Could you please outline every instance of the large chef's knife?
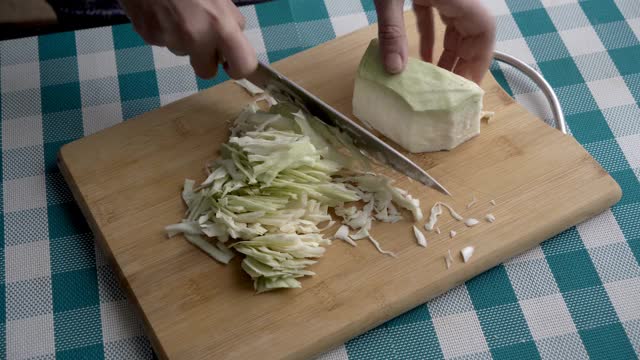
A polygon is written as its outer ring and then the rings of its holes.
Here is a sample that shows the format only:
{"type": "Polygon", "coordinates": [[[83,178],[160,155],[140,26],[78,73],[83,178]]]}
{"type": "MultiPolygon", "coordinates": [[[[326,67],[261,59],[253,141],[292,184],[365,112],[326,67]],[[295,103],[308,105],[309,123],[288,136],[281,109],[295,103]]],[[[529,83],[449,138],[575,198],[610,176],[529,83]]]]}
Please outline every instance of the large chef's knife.
{"type": "Polygon", "coordinates": [[[355,145],[370,157],[426,185],[434,188],[450,196],[448,191],[425,171],[409,159],[364,128],[337,111],[310,93],[288,79],[266,64],[259,62],[258,69],[246,79],[259,87],[273,91],[300,106],[319,119],[329,125],[336,127],[349,136],[355,145]]]}

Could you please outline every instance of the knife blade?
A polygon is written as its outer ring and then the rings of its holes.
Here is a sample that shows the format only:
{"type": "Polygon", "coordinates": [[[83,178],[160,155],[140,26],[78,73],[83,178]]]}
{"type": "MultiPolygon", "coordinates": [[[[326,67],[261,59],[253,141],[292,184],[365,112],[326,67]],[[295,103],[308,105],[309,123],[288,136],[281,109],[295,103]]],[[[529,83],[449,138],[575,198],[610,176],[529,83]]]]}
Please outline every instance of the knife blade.
{"type": "Polygon", "coordinates": [[[257,86],[270,91],[274,91],[301,107],[328,125],[336,127],[348,135],[356,146],[362,150],[366,155],[423,184],[431,187],[447,195],[451,195],[446,189],[424,170],[412,161],[364,128],[348,118],[312,94],[288,79],[273,68],[263,62],[259,62],[257,70],[246,78],[257,86]]]}

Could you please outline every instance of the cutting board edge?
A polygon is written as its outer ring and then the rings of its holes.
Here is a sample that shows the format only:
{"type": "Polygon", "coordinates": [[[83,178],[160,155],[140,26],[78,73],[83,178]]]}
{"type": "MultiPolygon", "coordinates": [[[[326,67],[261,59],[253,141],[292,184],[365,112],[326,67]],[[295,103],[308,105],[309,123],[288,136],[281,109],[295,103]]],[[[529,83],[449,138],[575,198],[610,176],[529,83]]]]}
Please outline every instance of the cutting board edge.
{"type": "Polygon", "coordinates": [[[80,194],[80,190],[65,160],[65,154],[73,142],[62,146],[58,152],[57,163],[59,169],[70,189],[74,198],[87,222],[94,236],[96,242],[103,252],[108,263],[115,272],[119,282],[127,294],[127,301],[132,305],[137,316],[141,319],[145,334],[149,337],[152,346],[157,356],[161,359],[168,359],[166,351],[157,337],[153,328],[128,281],[124,275],[107,242],[83,196],[80,194]]]}

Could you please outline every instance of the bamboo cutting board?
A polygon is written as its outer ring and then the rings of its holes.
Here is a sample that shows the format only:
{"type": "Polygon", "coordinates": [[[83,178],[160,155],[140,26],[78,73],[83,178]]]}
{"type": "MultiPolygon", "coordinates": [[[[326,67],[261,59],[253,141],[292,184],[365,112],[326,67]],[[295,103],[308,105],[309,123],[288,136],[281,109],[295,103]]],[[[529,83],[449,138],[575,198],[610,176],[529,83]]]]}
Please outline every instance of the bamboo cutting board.
{"type": "MultiPolygon", "coordinates": [[[[381,255],[365,240],[354,248],[342,242],[334,242],[320,262],[312,267],[318,276],[302,280],[303,288],[255,295],[249,278],[241,272],[238,257],[228,266],[220,265],[180,238],[167,240],[162,227],[180,220],[185,210],[179,195],[184,178],[204,179],[204,163],[214,158],[221,144],[228,139],[227,124],[250,99],[236,84],[226,83],[62,147],[59,164],[95,235],[142,316],[155,350],[164,359],[246,359],[307,358],[335,346],[433,297],[611,206],[622,196],[619,186],[571,136],[565,136],[536,118],[511,99],[488,74],[482,85],[485,90],[484,109],[497,112],[492,123],[482,125],[481,135],[449,152],[410,156],[452,192],[452,199],[390,171],[385,172],[420,200],[426,216],[435,201],[445,200],[465,216],[481,219],[491,211],[498,220],[493,224],[483,223],[471,229],[443,214],[438,224],[443,234],[428,233],[429,248],[417,247],[409,221],[374,225],[372,232],[385,249],[396,252],[398,259],[381,255]],[[463,263],[458,251],[467,244],[477,247],[470,263],[463,263]],[[447,271],[443,257],[449,248],[454,256],[454,265],[447,271]],[[478,199],[477,206],[465,209],[473,193],[478,199]],[[448,234],[453,228],[459,235],[450,240],[448,234]],[[494,199],[498,206],[488,205],[494,199]]],[[[358,61],[377,30],[373,26],[330,42],[277,63],[276,68],[342,112],[350,115],[353,84],[358,61]]],[[[417,56],[417,38],[413,15],[407,15],[411,55],[417,56]]],[[[438,38],[442,39],[442,25],[438,24],[438,38]]]]}

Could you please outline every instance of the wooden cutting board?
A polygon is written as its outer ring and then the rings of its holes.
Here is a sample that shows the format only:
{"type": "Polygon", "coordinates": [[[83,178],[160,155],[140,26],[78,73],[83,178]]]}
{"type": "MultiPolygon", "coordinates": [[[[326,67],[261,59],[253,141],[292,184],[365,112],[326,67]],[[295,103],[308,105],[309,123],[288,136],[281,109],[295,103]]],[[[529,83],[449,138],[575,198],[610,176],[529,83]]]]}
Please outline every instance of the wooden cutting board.
{"type": "MultiPolygon", "coordinates": [[[[228,135],[227,124],[251,98],[235,84],[228,82],[62,147],[59,164],[87,220],[141,314],[158,356],[173,359],[305,359],[339,344],[402,313],[611,206],[622,196],[619,186],[575,140],[546,125],[512,100],[488,74],[482,85],[485,90],[484,109],[497,112],[491,124],[482,124],[481,135],[449,152],[410,156],[455,194],[452,199],[390,171],[385,172],[420,199],[426,215],[439,199],[450,203],[466,217],[482,218],[491,211],[498,220],[469,228],[443,214],[439,223],[442,234],[428,233],[429,246],[425,249],[417,246],[408,220],[394,224],[375,224],[372,232],[384,248],[399,254],[397,259],[378,254],[370,243],[363,241],[355,248],[339,241],[330,246],[321,261],[312,267],[318,276],[302,280],[303,288],[255,295],[249,278],[241,271],[238,257],[229,266],[222,266],[180,238],[167,239],[162,227],[180,220],[185,210],[179,195],[184,178],[204,179],[204,163],[214,158],[228,135]],[[463,263],[458,251],[469,244],[477,249],[469,263],[463,263]],[[447,271],[443,257],[449,248],[454,256],[454,265],[447,271]],[[467,210],[465,206],[475,194],[478,204],[467,210]],[[448,234],[454,228],[459,234],[452,240],[448,234]]],[[[278,62],[274,67],[345,114],[351,114],[351,101],[356,67],[369,41],[376,36],[376,27],[369,27],[278,62]]],[[[417,56],[417,39],[414,16],[406,15],[411,54],[417,56]]],[[[438,39],[442,38],[442,24],[438,24],[438,39]]]]}

